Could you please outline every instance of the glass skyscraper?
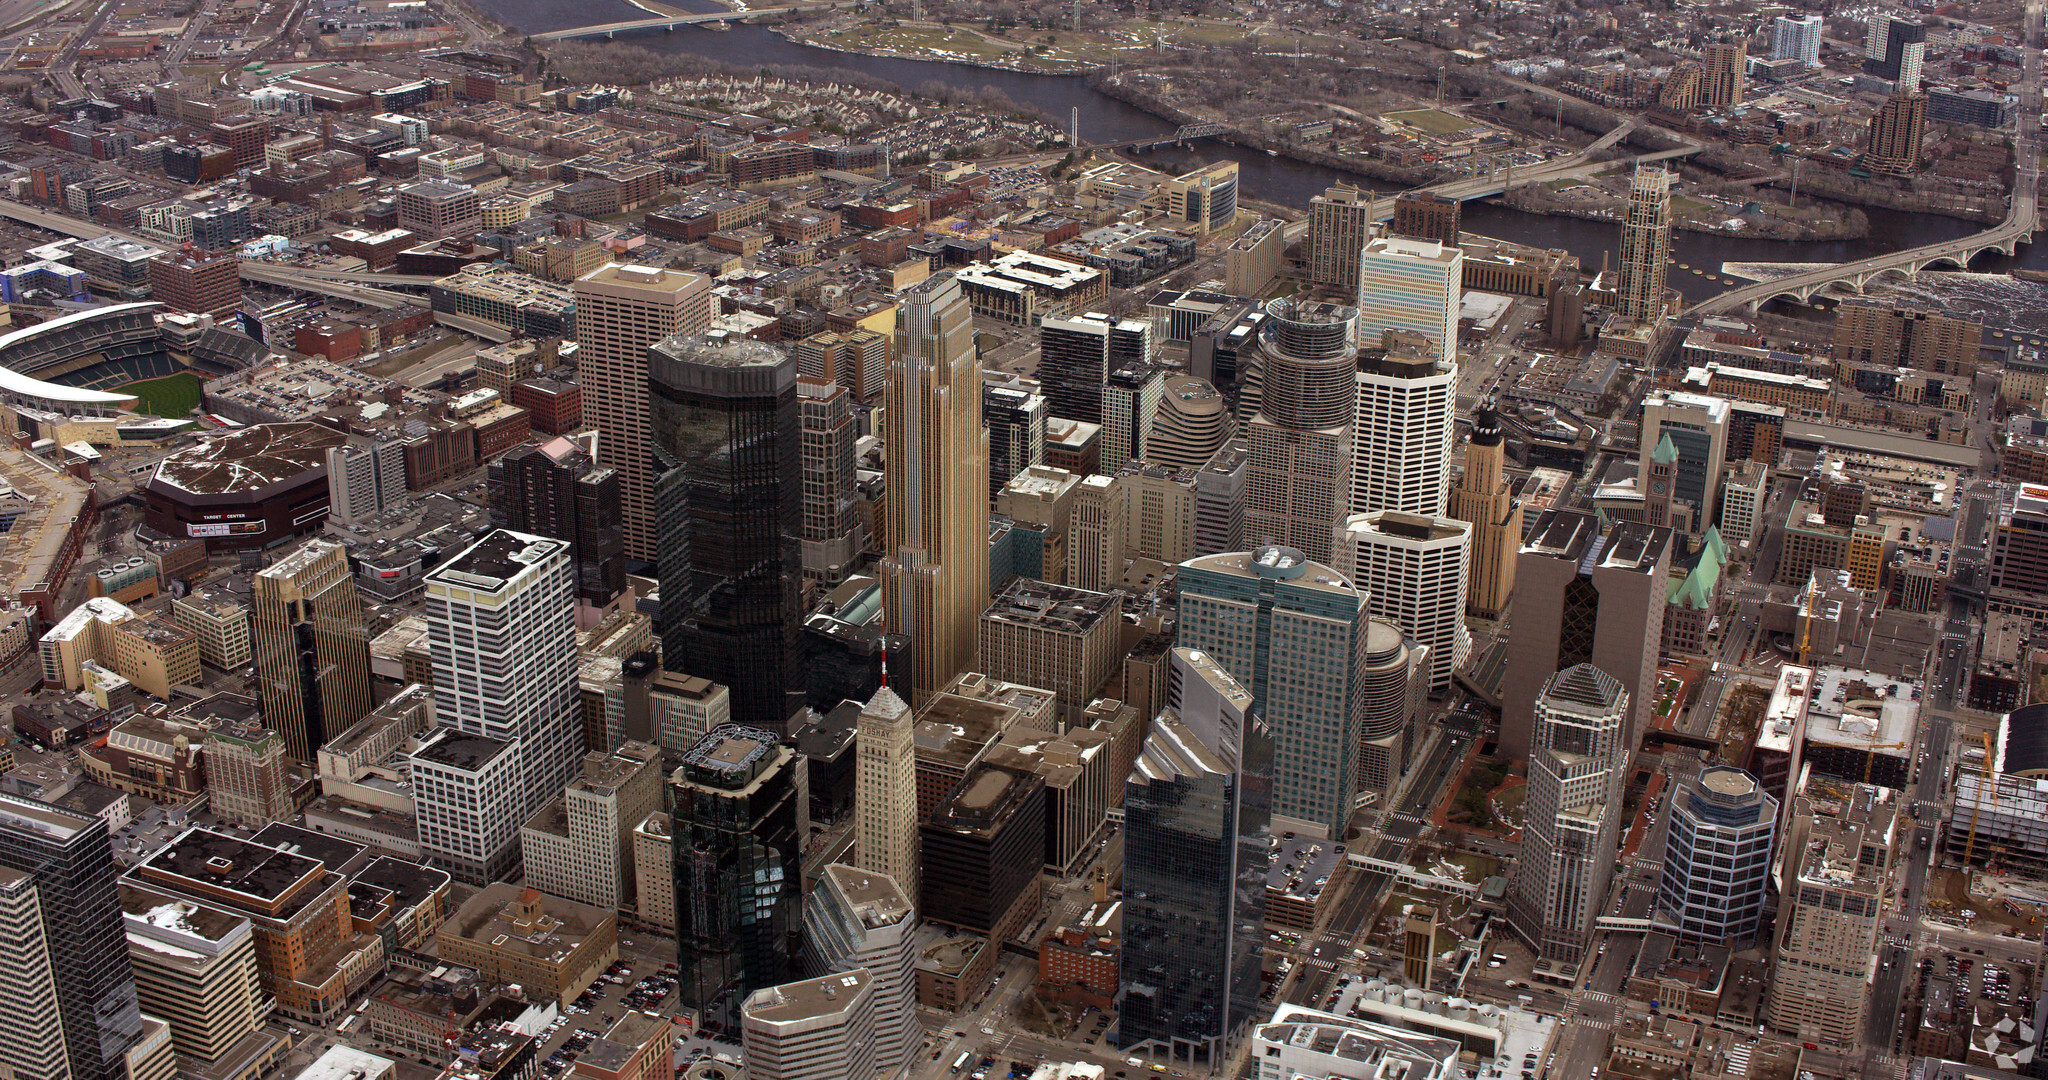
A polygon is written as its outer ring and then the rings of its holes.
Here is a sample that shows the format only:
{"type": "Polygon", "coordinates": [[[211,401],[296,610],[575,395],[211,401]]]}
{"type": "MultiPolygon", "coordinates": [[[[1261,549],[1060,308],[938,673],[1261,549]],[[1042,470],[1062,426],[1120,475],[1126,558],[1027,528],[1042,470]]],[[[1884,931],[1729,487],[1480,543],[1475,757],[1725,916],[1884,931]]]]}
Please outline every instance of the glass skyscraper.
{"type": "Polygon", "coordinates": [[[782,735],[804,696],[797,666],[802,581],[800,436],[795,361],[781,348],[715,332],[667,338],[648,350],[648,410],[657,465],[656,500],[659,516],[660,633],[672,664],[730,688],[732,720],[782,735]]]}
{"type": "Polygon", "coordinates": [[[1252,695],[1207,655],[1179,647],[1169,659],[1173,703],[1155,719],[1126,789],[1124,925],[1116,1042],[1121,1049],[1146,1051],[1180,1061],[1221,1063],[1260,1007],[1265,878],[1271,801],[1272,741],[1252,710],[1252,695]]]}

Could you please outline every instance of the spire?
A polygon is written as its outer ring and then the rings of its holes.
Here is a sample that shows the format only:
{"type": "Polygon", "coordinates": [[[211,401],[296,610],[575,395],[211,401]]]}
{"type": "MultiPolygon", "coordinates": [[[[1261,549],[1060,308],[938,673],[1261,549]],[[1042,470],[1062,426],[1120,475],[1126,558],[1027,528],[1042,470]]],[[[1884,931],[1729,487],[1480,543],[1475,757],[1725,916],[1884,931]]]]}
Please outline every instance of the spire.
{"type": "Polygon", "coordinates": [[[1652,462],[1659,464],[1672,464],[1676,462],[1678,455],[1675,446],[1670,438],[1668,433],[1664,433],[1652,453],[1652,462]]]}

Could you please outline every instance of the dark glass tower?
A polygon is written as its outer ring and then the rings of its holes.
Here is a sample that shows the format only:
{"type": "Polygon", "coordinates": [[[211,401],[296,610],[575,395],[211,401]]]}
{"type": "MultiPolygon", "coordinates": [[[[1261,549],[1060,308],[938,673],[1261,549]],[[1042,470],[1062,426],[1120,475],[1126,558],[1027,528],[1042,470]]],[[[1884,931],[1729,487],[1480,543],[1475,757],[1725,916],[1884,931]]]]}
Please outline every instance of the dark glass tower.
{"type": "Polygon", "coordinates": [[[801,477],[796,363],[782,348],[715,332],[668,338],[649,349],[649,412],[656,458],[659,537],[660,625],[667,666],[729,687],[733,721],[781,735],[803,700],[803,681],[795,671],[801,610],[801,477]]]}
{"type": "Polygon", "coordinates": [[[589,449],[566,437],[519,447],[488,466],[490,517],[492,526],[569,541],[578,599],[602,608],[621,594],[625,586],[624,539],[618,471],[597,464],[589,449]]]}
{"type": "Polygon", "coordinates": [[[736,1030],[739,1005],[754,991],[800,977],[802,918],[801,840],[808,829],[805,760],[767,731],[729,724],[714,728],[693,747],[667,785],[673,843],[681,1006],[696,1010],[699,1027],[736,1030]]]}
{"type": "Polygon", "coordinates": [[[32,876],[41,898],[47,947],[72,1080],[118,1080],[126,1075],[125,1054],[140,1037],[142,1025],[127,948],[123,914],[117,887],[118,872],[105,822],[28,799],[0,795],[0,864],[32,876]]]}

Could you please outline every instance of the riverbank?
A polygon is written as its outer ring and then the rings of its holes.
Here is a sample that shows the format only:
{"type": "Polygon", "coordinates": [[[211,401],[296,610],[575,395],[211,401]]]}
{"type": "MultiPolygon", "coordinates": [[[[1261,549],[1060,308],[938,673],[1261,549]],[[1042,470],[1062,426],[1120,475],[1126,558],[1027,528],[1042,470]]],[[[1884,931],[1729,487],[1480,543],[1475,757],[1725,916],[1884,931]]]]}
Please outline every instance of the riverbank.
{"type": "MultiPolygon", "coordinates": [[[[797,45],[852,55],[914,61],[939,62],[1025,74],[1079,76],[1100,68],[1096,63],[1061,62],[1048,57],[1033,55],[1022,49],[1023,59],[994,58],[976,53],[961,53],[927,47],[900,49],[870,45],[857,48],[834,40],[829,35],[809,33],[817,24],[786,22],[768,25],[769,31],[797,45]]],[[[973,33],[975,37],[987,40],[986,35],[944,27],[937,24],[912,24],[928,25],[930,29],[950,36],[957,33],[973,33]]]]}
{"type": "MultiPolygon", "coordinates": [[[[1672,223],[1675,230],[1739,238],[1789,242],[1819,242],[1863,240],[1870,234],[1867,215],[1853,211],[1840,217],[1823,216],[1811,221],[1792,220],[1769,214],[1732,214],[1715,221],[1675,214],[1672,223]],[[1741,229],[1727,229],[1720,223],[1735,219],[1744,223],[1741,229]]],[[[1617,224],[1622,220],[1619,198],[1610,201],[1616,205],[1589,206],[1566,199],[1543,184],[1521,184],[1504,193],[1497,202],[1522,212],[1617,224]]],[[[1788,208],[1774,207],[1770,209],[1789,213],[1788,208]]]]}

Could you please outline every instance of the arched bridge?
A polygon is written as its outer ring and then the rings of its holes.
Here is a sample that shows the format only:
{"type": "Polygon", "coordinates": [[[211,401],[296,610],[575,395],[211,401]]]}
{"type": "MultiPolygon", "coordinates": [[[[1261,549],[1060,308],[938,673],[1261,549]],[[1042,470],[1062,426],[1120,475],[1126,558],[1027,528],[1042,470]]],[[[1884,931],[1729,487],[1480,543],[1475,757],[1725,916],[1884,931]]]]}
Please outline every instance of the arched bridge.
{"type": "Polygon", "coordinates": [[[665,16],[576,27],[530,35],[534,41],[555,41],[580,38],[601,37],[610,38],[619,33],[643,30],[673,30],[679,27],[748,19],[753,17],[784,14],[796,12],[833,10],[841,5],[836,2],[827,3],[795,4],[783,6],[705,13],[680,16],[665,16]]]}

